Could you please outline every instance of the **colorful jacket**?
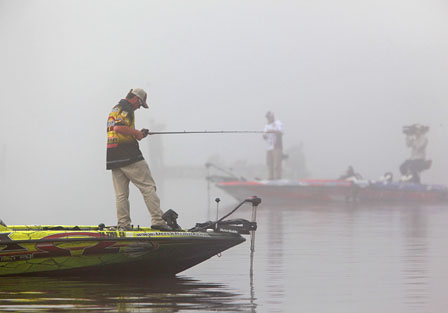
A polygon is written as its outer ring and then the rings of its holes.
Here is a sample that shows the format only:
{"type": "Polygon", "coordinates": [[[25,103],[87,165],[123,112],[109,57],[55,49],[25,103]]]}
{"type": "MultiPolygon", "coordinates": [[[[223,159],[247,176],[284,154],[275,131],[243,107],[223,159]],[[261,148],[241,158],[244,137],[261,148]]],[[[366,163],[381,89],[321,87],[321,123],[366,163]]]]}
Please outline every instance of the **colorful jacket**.
{"type": "Polygon", "coordinates": [[[144,159],[139,147],[138,141],[133,136],[120,134],[114,131],[114,126],[127,126],[135,130],[134,119],[134,111],[130,103],[123,98],[112,110],[108,117],[107,126],[107,154],[106,169],[110,169],[122,167],[144,159]]]}

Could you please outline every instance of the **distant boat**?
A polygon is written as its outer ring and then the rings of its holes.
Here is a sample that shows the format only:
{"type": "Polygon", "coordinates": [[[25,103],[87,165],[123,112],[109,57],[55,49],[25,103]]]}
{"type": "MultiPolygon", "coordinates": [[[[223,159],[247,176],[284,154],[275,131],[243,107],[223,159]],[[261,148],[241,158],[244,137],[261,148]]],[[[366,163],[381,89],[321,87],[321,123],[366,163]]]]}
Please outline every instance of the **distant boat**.
{"type": "Polygon", "coordinates": [[[448,187],[441,185],[417,184],[413,183],[397,182],[352,181],[347,180],[315,179],[305,179],[297,181],[281,180],[273,180],[249,181],[237,180],[216,182],[216,186],[220,188],[238,200],[246,198],[250,195],[256,194],[263,198],[263,203],[269,205],[285,205],[312,202],[352,202],[383,201],[392,202],[390,201],[405,202],[411,201],[424,202],[443,202],[448,201],[448,187]]]}

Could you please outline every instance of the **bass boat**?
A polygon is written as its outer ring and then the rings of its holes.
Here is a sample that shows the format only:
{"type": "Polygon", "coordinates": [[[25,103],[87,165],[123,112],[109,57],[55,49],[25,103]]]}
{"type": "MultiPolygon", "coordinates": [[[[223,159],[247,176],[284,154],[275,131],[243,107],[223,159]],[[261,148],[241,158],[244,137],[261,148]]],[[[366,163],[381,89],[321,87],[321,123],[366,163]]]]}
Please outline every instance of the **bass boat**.
{"type": "Polygon", "coordinates": [[[242,180],[217,182],[216,186],[229,194],[238,200],[252,194],[258,194],[262,195],[264,205],[287,205],[300,203],[319,202],[324,202],[343,201],[352,195],[352,185],[351,181],[337,180],[307,179],[298,181],[282,180],[240,181],[242,180]]]}
{"type": "Polygon", "coordinates": [[[254,241],[256,208],[262,199],[253,197],[243,201],[229,214],[214,222],[197,223],[195,227],[188,230],[182,230],[176,222],[177,215],[174,211],[170,210],[164,214],[164,218],[175,231],[161,231],[143,227],[138,227],[128,231],[119,231],[114,227],[107,227],[102,224],[95,226],[58,226],[52,225],[30,226],[23,225],[7,226],[0,219],[0,276],[25,275],[51,276],[74,275],[105,275],[109,276],[118,275],[173,275],[198,264],[224,251],[245,241],[241,234],[251,234],[254,241]],[[253,217],[252,223],[244,219],[224,220],[246,202],[252,203],[253,217]]]}
{"type": "Polygon", "coordinates": [[[406,182],[369,181],[365,180],[337,180],[315,179],[305,179],[296,181],[285,180],[259,181],[229,180],[216,182],[215,185],[238,200],[243,199],[249,195],[256,194],[263,198],[264,205],[294,205],[302,203],[317,202],[406,202],[433,203],[448,202],[448,187],[443,185],[429,184],[421,184],[406,182]]]}

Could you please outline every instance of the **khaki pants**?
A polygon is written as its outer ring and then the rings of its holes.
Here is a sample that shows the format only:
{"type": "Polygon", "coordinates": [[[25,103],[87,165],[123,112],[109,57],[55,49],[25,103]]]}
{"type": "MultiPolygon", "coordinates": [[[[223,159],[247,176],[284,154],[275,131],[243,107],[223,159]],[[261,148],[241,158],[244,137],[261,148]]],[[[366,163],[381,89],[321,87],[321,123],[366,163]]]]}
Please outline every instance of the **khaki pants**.
{"type": "Polygon", "coordinates": [[[267,163],[269,174],[269,180],[274,180],[281,179],[282,173],[282,156],[283,154],[281,149],[275,149],[271,150],[267,150],[267,163]]]}
{"type": "Polygon", "coordinates": [[[131,223],[129,197],[129,183],[130,181],[139,189],[143,196],[144,200],[152,218],[152,225],[162,225],[166,224],[162,217],[163,213],[160,207],[160,200],[156,192],[156,187],[148,165],[145,159],[137,162],[120,168],[112,169],[112,176],[116,197],[116,203],[118,223],[118,227],[130,227],[131,223]]]}

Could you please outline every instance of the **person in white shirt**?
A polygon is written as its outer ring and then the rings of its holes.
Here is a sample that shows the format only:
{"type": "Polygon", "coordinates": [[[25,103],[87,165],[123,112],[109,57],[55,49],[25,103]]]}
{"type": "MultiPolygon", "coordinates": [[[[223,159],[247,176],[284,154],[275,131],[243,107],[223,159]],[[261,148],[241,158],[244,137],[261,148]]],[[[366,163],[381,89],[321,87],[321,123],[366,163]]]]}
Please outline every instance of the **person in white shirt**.
{"type": "Polygon", "coordinates": [[[283,149],[282,138],[284,130],[283,125],[280,121],[275,119],[274,113],[270,111],[266,112],[267,123],[265,127],[263,137],[267,144],[267,163],[269,175],[269,180],[276,180],[281,179],[282,175],[282,165],[283,149]]]}

